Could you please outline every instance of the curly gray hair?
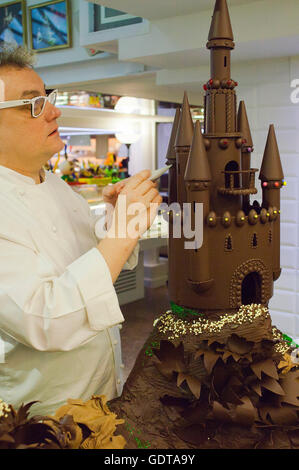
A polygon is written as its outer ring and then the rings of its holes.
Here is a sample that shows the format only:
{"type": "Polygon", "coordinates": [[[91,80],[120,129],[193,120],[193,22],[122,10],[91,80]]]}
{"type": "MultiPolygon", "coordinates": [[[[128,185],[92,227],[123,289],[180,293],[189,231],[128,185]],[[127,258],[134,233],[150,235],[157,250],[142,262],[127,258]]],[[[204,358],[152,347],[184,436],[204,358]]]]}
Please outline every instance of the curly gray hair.
{"type": "Polygon", "coordinates": [[[5,66],[10,66],[20,68],[33,67],[36,61],[36,57],[35,53],[31,50],[24,46],[18,45],[12,43],[8,43],[2,42],[0,45],[0,67],[5,66]]]}

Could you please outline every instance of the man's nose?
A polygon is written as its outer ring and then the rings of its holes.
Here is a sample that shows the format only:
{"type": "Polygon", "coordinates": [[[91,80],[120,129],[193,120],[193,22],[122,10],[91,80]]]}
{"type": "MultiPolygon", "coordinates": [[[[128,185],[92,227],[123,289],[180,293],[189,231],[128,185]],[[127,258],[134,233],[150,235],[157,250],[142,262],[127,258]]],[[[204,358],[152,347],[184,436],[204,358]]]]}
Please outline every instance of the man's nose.
{"type": "Polygon", "coordinates": [[[54,105],[48,102],[46,105],[46,109],[45,112],[46,118],[48,121],[52,121],[53,119],[57,119],[62,115],[61,110],[54,105]]]}

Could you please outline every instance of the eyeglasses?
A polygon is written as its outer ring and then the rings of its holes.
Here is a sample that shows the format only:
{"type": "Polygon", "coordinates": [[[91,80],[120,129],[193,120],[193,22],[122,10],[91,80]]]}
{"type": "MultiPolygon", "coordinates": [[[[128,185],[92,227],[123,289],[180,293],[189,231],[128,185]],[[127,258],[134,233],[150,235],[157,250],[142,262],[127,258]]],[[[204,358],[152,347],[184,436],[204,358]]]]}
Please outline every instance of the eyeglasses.
{"type": "Polygon", "coordinates": [[[47,90],[47,96],[41,96],[35,97],[31,99],[16,100],[12,101],[6,101],[0,102],[0,109],[2,109],[22,106],[26,105],[31,104],[31,113],[33,118],[39,117],[43,112],[45,108],[47,100],[53,105],[55,105],[58,93],[57,89],[53,90],[47,90]]]}

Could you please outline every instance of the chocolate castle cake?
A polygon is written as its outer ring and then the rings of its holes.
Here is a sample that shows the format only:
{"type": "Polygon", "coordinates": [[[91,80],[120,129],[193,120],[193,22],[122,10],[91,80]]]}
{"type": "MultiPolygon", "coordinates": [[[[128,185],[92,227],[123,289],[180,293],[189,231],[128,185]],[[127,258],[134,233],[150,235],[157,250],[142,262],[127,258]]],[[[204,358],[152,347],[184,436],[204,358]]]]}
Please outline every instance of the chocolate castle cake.
{"type": "Polygon", "coordinates": [[[186,93],[181,109],[176,112],[166,163],[172,164],[169,174],[169,204],[177,203],[183,212],[183,204],[189,203],[192,208],[191,220],[194,226],[196,202],[203,206],[203,244],[187,250],[184,236],[174,237],[177,223],[182,222],[172,210],[169,214],[169,290],[170,310],[156,319],[153,332],[140,353],[124,388],[122,396],[110,403],[110,408],[126,421],[119,430],[127,441],[127,448],[179,449],[196,448],[299,448],[299,374],[295,345],[272,324],[268,309],[268,303],[273,294],[273,283],[280,275],[280,191],[285,183],[274,128],[270,127],[259,175],[262,188],[262,203],[255,201],[251,204],[250,196],[256,194],[256,169],[251,168],[250,160],[253,146],[245,105],[241,100],[237,113],[236,88],[238,84],[231,78],[231,52],[234,48],[233,35],[226,0],[216,0],[207,46],[211,55],[211,77],[205,85],[205,117],[203,134],[198,121],[194,127],[186,93]]]}

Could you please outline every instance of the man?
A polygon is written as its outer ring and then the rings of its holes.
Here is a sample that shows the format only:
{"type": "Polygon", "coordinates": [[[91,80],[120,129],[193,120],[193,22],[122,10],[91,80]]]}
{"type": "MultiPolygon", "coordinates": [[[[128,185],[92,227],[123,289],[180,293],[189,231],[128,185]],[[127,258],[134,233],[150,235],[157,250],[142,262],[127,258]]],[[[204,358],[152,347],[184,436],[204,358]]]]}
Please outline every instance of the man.
{"type": "MultiPolygon", "coordinates": [[[[118,195],[126,196],[126,208],[137,202],[144,204],[139,231],[130,237],[127,229],[123,238],[115,236],[110,232],[100,241],[96,238],[93,219],[86,201],[76,193],[58,176],[41,168],[52,156],[64,147],[59,135],[57,121],[61,114],[55,106],[55,92],[47,96],[43,82],[32,67],[32,55],[22,48],[18,47],[1,51],[0,78],[0,203],[1,211],[0,238],[0,398],[16,407],[32,400],[40,401],[32,409],[34,414],[51,414],[69,398],[89,399],[92,394],[104,394],[110,399],[120,394],[122,389],[119,325],[123,319],[113,284],[124,266],[132,269],[137,262],[138,238],[152,224],[161,200],[155,185],[148,179],[150,171],[146,170],[130,178],[127,182],[108,187],[104,196],[114,207],[113,221],[121,220],[126,214],[120,214],[118,195]]],[[[129,226],[133,216],[128,216],[125,223],[129,226]]]]}

